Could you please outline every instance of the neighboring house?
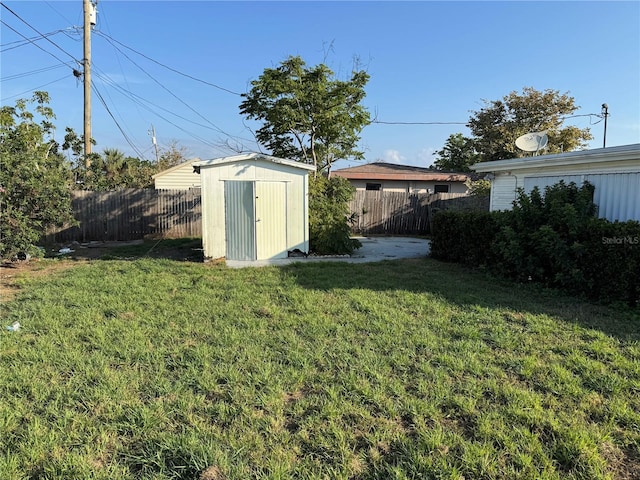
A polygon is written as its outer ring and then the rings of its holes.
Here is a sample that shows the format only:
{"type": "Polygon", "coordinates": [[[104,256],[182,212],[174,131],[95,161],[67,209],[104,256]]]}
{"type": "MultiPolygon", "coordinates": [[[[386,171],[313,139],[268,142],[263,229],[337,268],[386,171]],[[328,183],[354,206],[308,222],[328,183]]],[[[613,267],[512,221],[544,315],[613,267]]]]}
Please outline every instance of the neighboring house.
{"type": "Polygon", "coordinates": [[[345,178],[358,190],[367,190],[393,192],[402,192],[415,194],[434,193],[467,193],[468,188],[465,183],[469,178],[467,174],[439,172],[426,168],[377,162],[364,165],[331,171],[331,176],[339,176],[345,178]]]}
{"type": "Polygon", "coordinates": [[[523,188],[527,194],[536,186],[543,192],[545,187],[553,185],[562,180],[566,183],[573,182],[580,186],[586,180],[595,186],[594,201],[598,207],[598,216],[613,221],[640,220],[640,144],[627,145],[559,154],[535,156],[479,163],[471,166],[476,172],[490,173],[491,185],[490,210],[511,210],[518,188],[523,188]]]}
{"type": "Polygon", "coordinates": [[[198,158],[194,158],[153,175],[155,189],[182,189],[187,190],[191,188],[200,188],[200,176],[194,172],[194,163],[202,161],[198,158]]]}
{"type": "Polygon", "coordinates": [[[310,171],[316,171],[314,166],[290,160],[254,153],[197,162],[194,166],[200,171],[202,190],[202,233],[205,258],[219,258],[224,257],[228,260],[253,261],[288,257],[289,252],[297,249],[305,253],[309,252],[308,198],[308,176],[310,171]]]}

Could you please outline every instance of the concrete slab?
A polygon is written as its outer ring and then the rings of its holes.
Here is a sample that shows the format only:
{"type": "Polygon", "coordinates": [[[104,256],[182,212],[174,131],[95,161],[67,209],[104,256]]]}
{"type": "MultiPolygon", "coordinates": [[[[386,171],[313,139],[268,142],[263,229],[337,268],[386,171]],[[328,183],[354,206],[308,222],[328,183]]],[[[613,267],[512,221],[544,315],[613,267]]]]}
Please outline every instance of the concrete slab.
{"type": "Polygon", "coordinates": [[[338,261],[352,263],[374,262],[407,258],[416,258],[425,257],[429,254],[430,240],[411,237],[355,237],[362,243],[362,247],[354,252],[352,256],[319,256],[297,257],[282,259],[250,261],[240,261],[226,260],[226,265],[231,268],[238,268],[276,265],[285,265],[298,262],[338,261]]]}

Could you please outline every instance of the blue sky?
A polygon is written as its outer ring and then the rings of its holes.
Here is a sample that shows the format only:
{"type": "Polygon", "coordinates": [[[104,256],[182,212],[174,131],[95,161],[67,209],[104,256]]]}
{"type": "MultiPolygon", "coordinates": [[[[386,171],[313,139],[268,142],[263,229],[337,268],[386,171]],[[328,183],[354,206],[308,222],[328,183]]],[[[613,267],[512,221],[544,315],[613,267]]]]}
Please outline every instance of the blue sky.
{"type": "MultiPolygon", "coordinates": [[[[640,2],[283,2],[137,1],[99,0],[96,31],[92,35],[93,81],[116,122],[111,117],[97,96],[93,95],[93,137],[97,140],[96,151],[115,147],[130,155],[155,158],[149,130],[154,125],[160,149],[176,141],[190,157],[211,158],[235,153],[228,145],[256,151],[249,129],[257,127],[239,114],[240,96],[266,67],[275,67],[289,55],[299,55],[310,65],[325,63],[341,78],[347,78],[356,63],[371,75],[364,103],[376,119],[385,122],[467,122],[472,111],[481,109],[483,100],[495,100],[527,86],[569,93],[581,108],[575,114],[600,114],[602,102],[609,104],[607,147],[640,142],[640,2]],[[231,93],[178,74],[142,56],[133,50],[179,72],[235,92],[231,93]],[[134,148],[123,137],[116,120],[134,148]]],[[[56,117],[57,137],[61,139],[67,126],[82,134],[83,118],[83,88],[71,72],[82,55],[82,0],[62,1],[3,1],[19,17],[1,8],[1,105],[13,105],[18,98],[27,98],[35,88],[49,92],[56,117]],[[12,29],[29,38],[56,32],[31,44],[12,29]]],[[[464,125],[403,125],[373,124],[363,130],[361,143],[366,160],[428,166],[451,133],[470,133],[464,125]]],[[[594,138],[589,148],[601,148],[603,141],[603,122],[591,126],[594,138]]],[[[566,122],[584,129],[601,119],[584,116],[566,122]]],[[[360,164],[356,162],[339,162],[338,168],[360,164]]]]}

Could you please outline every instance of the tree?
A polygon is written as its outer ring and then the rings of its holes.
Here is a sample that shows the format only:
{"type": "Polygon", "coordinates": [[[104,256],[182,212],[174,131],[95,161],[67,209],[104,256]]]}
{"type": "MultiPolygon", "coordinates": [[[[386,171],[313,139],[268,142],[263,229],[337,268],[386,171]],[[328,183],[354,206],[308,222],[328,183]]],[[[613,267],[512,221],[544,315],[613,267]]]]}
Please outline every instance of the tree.
{"type": "Polygon", "coordinates": [[[241,113],[264,124],[256,132],[256,139],[271,151],[273,155],[293,159],[316,166],[317,171],[328,174],[335,160],[352,158],[361,160],[363,153],[356,148],[361,130],[370,123],[369,113],[360,103],[365,96],[364,88],[369,78],[365,71],[353,71],[350,79],[346,81],[336,80],[332,71],[324,64],[309,68],[299,56],[291,56],[275,68],[267,68],[259,78],[251,82],[251,91],[242,95],[245,99],[240,106],[241,113]]]}
{"type": "Polygon", "coordinates": [[[135,157],[127,157],[124,153],[117,149],[110,149],[108,148],[103,150],[103,155],[94,155],[89,168],[85,173],[83,183],[80,185],[82,189],[99,191],[123,189],[124,188],[147,188],[153,185],[152,175],[157,172],[157,166],[148,161],[139,159],[135,157]]]}
{"type": "Polygon", "coordinates": [[[54,126],[51,121],[56,117],[48,105],[49,99],[48,93],[37,91],[30,100],[19,99],[14,107],[4,106],[0,108],[0,258],[10,258],[21,251],[33,255],[39,252],[35,246],[50,226],[76,222],[72,217],[70,192],[72,179],[70,166],[59,151],[59,146],[53,139],[54,126]],[[34,112],[29,110],[30,105],[35,105],[34,112]]]}
{"type": "Polygon", "coordinates": [[[350,254],[356,249],[361,247],[361,243],[356,239],[350,238],[350,214],[348,204],[356,190],[347,179],[340,177],[327,178],[321,174],[310,180],[309,211],[310,249],[316,253],[323,254],[350,254]]]}
{"type": "Polygon", "coordinates": [[[157,166],[157,171],[156,173],[167,169],[185,162],[187,159],[187,149],[179,144],[176,140],[170,142],[169,146],[161,151],[157,166]]]}
{"type": "Polygon", "coordinates": [[[437,170],[457,172],[471,172],[470,166],[478,162],[480,157],[475,148],[475,143],[473,139],[463,136],[460,132],[449,136],[444,146],[441,150],[436,152],[438,156],[434,163],[435,169],[437,170]]]}
{"type": "Polygon", "coordinates": [[[521,94],[515,91],[496,101],[485,101],[485,106],[478,111],[474,111],[467,125],[472,132],[474,143],[482,161],[490,161],[524,156],[526,154],[515,147],[515,140],[520,136],[529,132],[546,131],[549,141],[545,153],[558,153],[586,147],[586,141],[593,138],[588,128],[582,129],[572,126],[563,127],[564,117],[572,115],[578,108],[575,104],[574,98],[550,89],[540,92],[531,87],[525,87],[521,94]]]}

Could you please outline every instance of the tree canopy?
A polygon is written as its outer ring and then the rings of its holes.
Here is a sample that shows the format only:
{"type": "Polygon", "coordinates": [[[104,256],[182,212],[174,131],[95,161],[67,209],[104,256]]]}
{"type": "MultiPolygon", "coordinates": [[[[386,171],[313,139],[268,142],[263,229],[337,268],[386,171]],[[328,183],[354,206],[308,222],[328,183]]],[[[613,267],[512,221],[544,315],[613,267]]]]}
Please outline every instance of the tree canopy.
{"type": "Polygon", "coordinates": [[[471,138],[466,137],[461,133],[451,134],[447,140],[444,147],[440,150],[436,152],[437,158],[434,163],[435,169],[443,171],[462,172],[471,172],[470,166],[479,161],[480,155],[476,152],[475,143],[471,138]]]}
{"type": "Polygon", "coordinates": [[[259,78],[251,82],[252,89],[243,95],[244,99],[240,106],[240,112],[249,118],[262,122],[262,126],[256,131],[256,139],[275,155],[315,165],[318,171],[328,174],[333,163],[340,159],[362,159],[364,154],[357,147],[361,130],[370,123],[369,113],[361,103],[365,96],[364,88],[370,76],[363,70],[353,71],[350,79],[345,81],[335,79],[332,71],[324,63],[309,68],[300,56],[290,56],[276,68],[267,68],[259,78]]]}
{"type": "Polygon", "coordinates": [[[20,252],[33,254],[37,252],[34,246],[50,226],[74,222],[71,212],[70,192],[72,180],[70,165],[59,151],[59,146],[53,139],[54,126],[52,122],[55,116],[48,104],[49,98],[47,92],[35,92],[30,100],[19,99],[14,107],[6,106],[0,107],[0,258],[8,258],[20,252]]]}
{"type": "Polygon", "coordinates": [[[522,93],[514,91],[499,100],[489,101],[484,100],[485,106],[478,111],[472,112],[468,125],[471,131],[475,147],[480,156],[479,161],[489,161],[525,156],[515,145],[515,140],[520,136],[531,132],[546,131],[549,141],[544,153],[558,153],[586,147],[586,141],[593,138],[588,128],[580,129],[573,126],[563,126],[565,117],[572,115],[579,107],[575,105],[575,99],[566,93],[560,95],[559,91],[550,89],[539,91],[531,87],[524,87],[522,93]]]}

